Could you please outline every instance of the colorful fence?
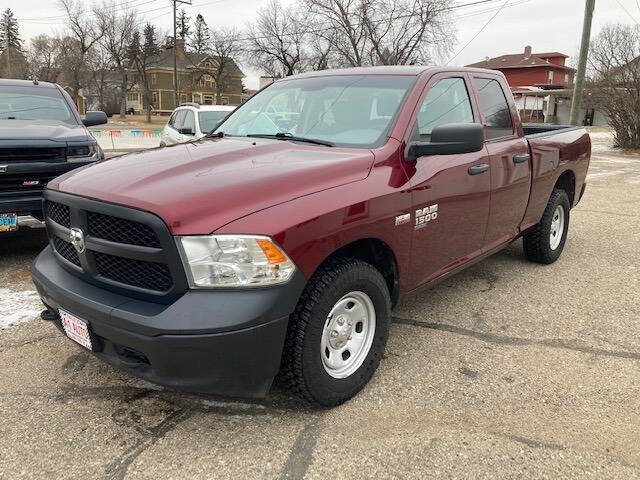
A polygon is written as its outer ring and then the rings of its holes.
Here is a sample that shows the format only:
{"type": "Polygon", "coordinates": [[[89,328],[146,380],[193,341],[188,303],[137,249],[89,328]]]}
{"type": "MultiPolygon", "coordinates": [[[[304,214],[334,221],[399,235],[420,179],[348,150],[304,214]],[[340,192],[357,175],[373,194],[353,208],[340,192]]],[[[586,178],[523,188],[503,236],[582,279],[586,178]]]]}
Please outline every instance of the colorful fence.
{"type": "Polygon", "coordinates": [[[159,145],[162,129],[155,128],[153,129],[89,129],[90,133],[94,136],[103,150],[123,150],[153,148],[159,145]]]}

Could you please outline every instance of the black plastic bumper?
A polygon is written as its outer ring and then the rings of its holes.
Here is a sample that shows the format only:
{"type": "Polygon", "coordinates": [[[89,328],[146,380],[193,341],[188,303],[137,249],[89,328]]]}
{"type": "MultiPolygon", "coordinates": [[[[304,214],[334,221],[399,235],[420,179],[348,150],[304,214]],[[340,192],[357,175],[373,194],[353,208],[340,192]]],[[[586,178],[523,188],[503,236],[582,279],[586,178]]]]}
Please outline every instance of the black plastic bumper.
{"type": "MultiPolygon", "coordinates": [[[[245,397],[261,397],[267,393],[279,368],[289,315],[294,309],[305,283],[304,277],[298,272],[288,284],[274,287],[237,290],[191,290],[170,305],[163,305],[137,300],[110,292],[85,282],[65,270],[56,261],[50,246],[37,257],[32,267],[32,277],[37,289],[46,305],[56,312],[61,308],[88,322],[95,348],[94,354],[105,361],[134,375],[159,384],[178,389],[245,397]]],[[[58,328],[62,329],[59,317],[55,316],[58,328]]]]}

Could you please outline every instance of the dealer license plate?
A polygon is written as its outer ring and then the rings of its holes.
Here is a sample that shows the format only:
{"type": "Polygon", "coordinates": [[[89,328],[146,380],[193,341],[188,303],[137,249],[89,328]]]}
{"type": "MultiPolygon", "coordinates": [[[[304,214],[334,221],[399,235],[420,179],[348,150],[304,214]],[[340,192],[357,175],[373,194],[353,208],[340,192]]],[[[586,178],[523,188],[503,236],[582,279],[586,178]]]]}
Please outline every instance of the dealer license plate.
{"type": "Polygon", "coordinates": [[[90,337],[88,323],[73,315],[61,309],[59,311],[61,319],[62,325],[67,336],[84,347],[90,350],[93,350],[91,339],[90,337]]]}
{"type": "Polygon", "coordinates": [[[13,231],[18,229],[17,218],[17,213],[0,213],[0,232],[13,231]]]}

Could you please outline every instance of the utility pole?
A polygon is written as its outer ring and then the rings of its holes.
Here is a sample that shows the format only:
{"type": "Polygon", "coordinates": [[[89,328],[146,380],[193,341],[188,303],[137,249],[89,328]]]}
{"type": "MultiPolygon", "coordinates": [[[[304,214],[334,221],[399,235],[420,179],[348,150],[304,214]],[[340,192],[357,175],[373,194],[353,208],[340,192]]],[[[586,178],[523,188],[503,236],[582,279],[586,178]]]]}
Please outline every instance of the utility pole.
{"type": "Polygon", "coordinates": [[[173,48],[174,78],[174,108],[177,108],[179,104],[178,101],[178,96],[179,88],[177,70],[177,3],[192,5],[190,0],[173,0],[173,39],[174,43],[173,48]]]}
{"type": "Polygon", "coordinates": [[[579,61],[574,85],[574,89],[571,107],[570,118],[571,125],[578,125],[578,117],[579,117],[583,93],[590,39],[592,22],[595,5],[595,0],[586,0],[582,37],[579,61]]]}

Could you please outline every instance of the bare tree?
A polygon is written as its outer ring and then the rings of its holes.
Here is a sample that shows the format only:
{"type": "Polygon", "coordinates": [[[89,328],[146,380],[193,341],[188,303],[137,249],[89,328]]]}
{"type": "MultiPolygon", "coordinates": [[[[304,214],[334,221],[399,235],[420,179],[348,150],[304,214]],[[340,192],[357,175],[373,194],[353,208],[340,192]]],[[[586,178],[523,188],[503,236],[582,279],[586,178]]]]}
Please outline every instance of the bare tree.
{"type": "Polygon", "coordinates": [[[453,0],[370,0],[362,3],[363,7],[362,19],[364,23],[371,50],[371,63],[381,65],[425,64],[430,62],[434,53],[443,54],[453,44],[451,31],[452,27],[450,12],[453,0]]]}
{"type": "Polygon", "coordinates": [[[95,7],[94,14],[97,19],[99,28],[103,33],[100,43],[108,53],[115,69],[118,71],[120,78],[120,118],[125,118],[126,108],[126,97],[128,88],[127,65],[127,51],[131,41],[138,20],[136,11],[125,7],[124,10],[121,4],[117,3],[113,0],[103,2],[102,7],[95,7]]]}
{"type": "Polygon", "coordinates": [[[303,0],[303,4],[307,12],[308,17],[313,18],[320,22],[321,28],[314,31],[314,35],[318,35],[332,44],[334,49],[341,59],[341,63],[353,67],[367,65],[369,62],[367,54],[369,46],[367,31],[364,19],[370,0],[303,0]]]}
{"type": "Polygon", "coordinates": [[[60,53],[59,44],[56,38],[42,34],[33,38],[30,43],[30,47],[28,51],[28,73],[31,78],[49,82],[56,82],[60,73],[59,58],[60,53]]]}
{"type": "Polygon", "coordinates": [[[64,71],[68,78],[74,101],[89,76],[87,70],[87,56],[104,35],[97,21],[90,13],[87,8],[87,4],[81,0],[59,0],[59,5],[67,16],[66,23],[68,33],[65,39],[61,44],[65,62],[64,71]]]}
{"type": "Polygon", "coordinates": [[[590,73],[593,83],[589,100],[606,113],[614,130],[616,147],[640,149],[640,25],[631,26],[622,24],[605,26],[599,34],[593,39],[590,49],[589,61],[590,73]]]}
{"type": "Polygon", "coordinates": [[[221,104],[221,94],[226,87],[231,76],[234,71],[235,59],[241,55],[242,51],[242,43],[240,33],[237,29],[229,28],[221,28],[212,33],[211,38],[211,53],[214,55],[216,63],[216,70],[214,76],[216,95],[216,103],[221,104]]]}
{"type": "Polygon", "coordinates": [[[248,42],[246,47],[249,63],[273,76],[288,76],[300,72],[304,65],[304,56],[303,51],[306,29],[299,13],[294,7],[285,7],[277,0],[272,1],[259,11],[256,22],[249,26],[248,42]]]}

